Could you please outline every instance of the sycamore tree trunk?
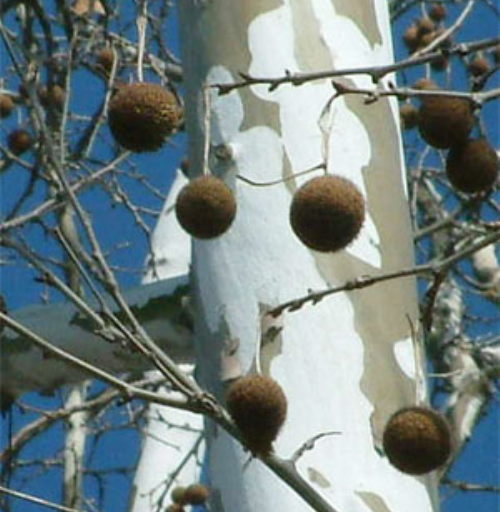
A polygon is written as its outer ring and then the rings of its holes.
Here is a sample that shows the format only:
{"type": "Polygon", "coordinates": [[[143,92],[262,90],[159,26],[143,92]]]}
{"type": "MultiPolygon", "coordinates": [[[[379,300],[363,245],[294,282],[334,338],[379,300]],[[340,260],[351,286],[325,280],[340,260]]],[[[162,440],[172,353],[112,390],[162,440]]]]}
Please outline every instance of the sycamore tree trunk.
{"type": "MultiPolygon", "coordinates": [[[[202,171],[206,121],[210,119],[210,171],[223,179],[234,190],[239,210],[230,231],[214,241],[193,241],[193,286],[195,297],[198,376],[202,384],[222,399],[225,380],[257,370],[278,380],[288,397],[288,419],[274,447],[277,455],[287,459],[311,437],[337,430],[341,435],[325,435],[300,457],[296,465],[301,475],[339,512],[364,511],[390,512],[433,510],[435,477],[416,478],[404,475],[392,467],[380,451],[382,428],[394,410],[416,402],[415,361],[410,334],[410,322],[417,323],[416,281],[408,277],[352,292],[338,294],[284,313],[274,322],[280,333],[269,340],[265,335],[264,312],[286,301],[366,275],[378,275],[412,265],[412,239],[405,192],[402,157],[395,103],[385,98],[367,106],[359,96],[344,96],[335,100],[326,114],[322,111],[334,92],[329,80],[310,82],[299,86],[283,85],[272,91],[265,84],[242,88],[220,96],[212,89],[209,115],[204,111],[204,85],[240,81],[239,72],[255,76],[277,77],[289,72],[304,72],[384,64],[393,58],[386,2],[342,0],[262,0],[249,2],[229,0],[184,0],[180,5],[191,178],[202,171]],[[316,253],[303,246],[289,228],[288,212],[295,189],[316,174],[298,177],[270,186],[253,186],[237,176],[262,183],[285,178],[326,161],[328,172],[343,175],[358,185],[366,199],[367,217],[361,234],[351,246],[335,254],[316,253]]],[[[212,510],[230,512],[308,511],[308,505],[222,429],[207,421],[207,474],[212,491],[212,510]]],[[[372,87],[367,75],[354,75],[340,81],[358,87],[372,87]]]]}

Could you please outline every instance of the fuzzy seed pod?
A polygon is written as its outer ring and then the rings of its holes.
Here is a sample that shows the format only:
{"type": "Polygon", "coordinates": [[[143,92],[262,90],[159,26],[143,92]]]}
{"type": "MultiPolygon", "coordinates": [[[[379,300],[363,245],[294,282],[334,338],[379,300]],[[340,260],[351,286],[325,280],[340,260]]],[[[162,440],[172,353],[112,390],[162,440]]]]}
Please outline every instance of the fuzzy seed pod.
{"type": "Polygon", "coordinates": [[[7,144],[10,151],[16,155],[19,155],[30,149],[33,144],[33,140],[30,134],[26,130],[22,129],[18,129],[13,131],[8,135],[7,144]]]}
{"type": "Polygon", "coordinates": [[[178,221],[187,232],[196,238],[205,239],[210,239],[221,235],[230,227],[236,214],[237,207],[233,192],[221,179],[211,175],[206,175],[195,178],[182,189],[178,195],[175,208],[178,221]]]}
{"type": "Polygon", "coordinates": [[[427,17],[423,17],[423,18],[418,19],[416,24],[418,31],[419,37],[421,37],[426,34],[433,32],[436,29],[435,24],[431,18],[427,17]]]}
{"type": "Polygon", "coordinates": [[[466,99],[453,97],[437,96],[427,96],[421,100],[423,101],[419,110],[419,128],[420,134],[425,141],[432,146],[437,148],[444,149],[460,144],[466,140],[474,124],[474,116],[472,110],[471,103],[466,99]]]}
{"type": "Polygon", "coordinates": [[[498,157],[494,149],[485,138],[478,139],[469,139],[464,144],[454,147],[449,151],[446,162],[446,173],[450,182],[456,189],[466,193],[475,193],[488,191],[494,186],[498,176],[498,157]]]}
{"type": "Polygon", "coordinates": [[[205,485],[201,484],[192,484],[186,488],[184,496],[185,503],[193,505],[200,505],[206,502],[210,494],[209,489],[205,485]]]}
{"type": "Polygon", "coordinates": [[[110,129],[116,141],[125,148],[135,152],[156,151],[163,145],[165,138],[169,135],[178,127],[182,117],[180,108],[174,95],[158,84],[148,83],[133,83],[119,88],[115,95],[111,99],[108,112],[110,129]]]}
{"type": "Polygon", "coordinates": [[[419,38],[418,29],[416,25],[410,25],[404,33],[403,36],[403,41],[410,53],[414,52],[417,48],[419,44],[419,38]]]}
{"type": "Polygon", "coordinates": [[[426,78],[422,78],[413,84],[413,88],[419,90],[437,90],[438,88],[437,84],[431,79],[426,78]]]}
{"type": "Polygon", "coordinates": [[[391,417],[385,428],[383,436],[383,444],[384,450],[391,464],[404,473],[418,475],[426,473],[436,469],[443,465],[448,459],[452,450],[451,431],[445,418],[440,414],[430,408],[413,406],[399,410],[391,417]]]}
{"type": "Polygon", "coordinates": [[[333,252],[345,248],[358,234],[363,224],[365,212],[364,199],[355,185],[344,177],[329,175],[314,178],[306,183],[295,192],[290,209],[290,222],[293,230],[299,239],[308,247],[315,250],[325,252],[333,252]]]}
{"type": "Polygon", "coordinates": [[[443,71],[447,68],[449,63],[449,59],[443,55],[440,55],[439,57],[433,60],[432,60],[430,64],[433,70],[438,71],[443,71]]]}
{"type": "Polygon", "coordinates": [[[488,60],[484,56],[478,55],[468,64],[468,71],[472,76],[477,77],[485,74],[489,71],[490,67],[488,60]]]}
{"type": "Polygon", "coordinates": [[[400,118],[402,126],[404,130],[410,130],[416,127],[418,123],[418,110],[413,104],[409,103],[404,103],[400,108],[400,118]]]}
{"type": "Polygon", "coordinates": [[[112,69],[114,61],[114,54],[111,48],[105,47],[100,50],[97,55],[97,62],[105,71],[109,73],[112,69]]]}
{"type": "Polygon", "coordinates": [[[1,94],[0,97],[0,118],[4,118],[8,117],[11,113],[15,106],[14,102],[11,96],[6,94],[1,94]]]}
{"type": "Polygon", "coordinates": [[[184,512],[185,510],[185,509],[182,505],[177,503],[172,503],[174,504],[170,504],[165,510],[165,512],[184,512]]]}
{"type": "Polygon", "coordinates": [[[269,377],[254,374],[240,378],[232,383],[228,389],[226,396],[226,402],[229,413],[238,427],[248,447],[254,454],[267,455],[272,451],[272,443],[276,438],[286,418],[287,406],[286,397],[281,387],[276,381],[269,377]]]}
{"type": "Polygon", "coordinates": [[[433,4],[430,10],[429,11],[429,16],[433,21],[438,22],[439,22],[445,19],[447,15],[447,10],[443,3],[439,2],[434,4],[433,4]]]}
{"type": "Polygon", "coordinates": [[[47,108],[53,108],[59,110],[63,108],[66,96],[64,89],[60,85],[55,84],[48,88],[46,87],[41,88],[39,92],[40,101],[43,106],[47,108]]]}
{"type": "Polygon", "coordinates": [[[186,489],[185,487],[178,486],[173,489],[171,493],[171,498],[173,502],[178,504],[182,504],[186,503],[185,497],[186,489]]]}

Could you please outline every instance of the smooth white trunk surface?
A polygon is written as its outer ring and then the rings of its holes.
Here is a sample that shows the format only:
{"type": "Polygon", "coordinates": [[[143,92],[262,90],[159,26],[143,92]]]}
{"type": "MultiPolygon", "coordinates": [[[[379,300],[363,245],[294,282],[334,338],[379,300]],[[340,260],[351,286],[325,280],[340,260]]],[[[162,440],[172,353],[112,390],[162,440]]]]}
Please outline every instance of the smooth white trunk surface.
{"type": "MultiPolygon", "coordinates": [[[[154,404],[148,404],[147,423],[143,434],[140,458],[134,478],[133,489],[129,508],[130,512],[162,512],[170,502],[170,491],[177,486],[187,486],[198,481],[204,452],[203,431],[203,417],[199,415],[154,404]]],[[[188,275],[191,258],[191,241],[189,236],[183,231],[178,223],[173,209],[178,192],[188,181],[181,171],[177,171],[176,177],[171,187],[161,215],[155,228],[152,239],[153,265],[150,258],[148,271],[143,280],[144,284],[160,280],[188,275]]],[[[193,365],[183,365],[182,369],[187,373],[192,373],[193,365]]]]}
{"type": "MultiPolygon", "coordinates": [[[[417,307],[414,279],[397,280],[350,293],[341,293],[281,316],[282,332],[258,351],[263,312],[285,301],[368,274],[376,275],[412,265],[411,231],[404,192],[403,169],[395,104],[385,99],[367,106],[360,97],[347,96],[335,101],[329,113],[320,116],[333,91],[328,79],[294,87],[286,84],[273,91],[260,84],[211,98],[211,149],[224,145],[233,156],[223,159],[224,151],[212,151],[209,160],[211,170],[234,189],[239,209],[230,231],[214,241],[196,241],[193,246],[199,374],[203,384],[222,398],[225,379],[256,367],[280,382],[289,400],[288,419],[275,445],[277,455],[287,458],[312,436],[334,430],[343,434],[324,437],[297,462],[300,474],[340,512],[432,511],[429,478],[408,477],[391,467],[380,451],[382,427],[397,408],[416,402],[415,371],[408,317],[416,323],[417,307]],[[321,254],[305,248],[290,230],[288,212],[293,192],[312,174],[268,187],[254,187],[237,179],[238,174],[258,182],[269,182],[320,164],[327,159],[329,172],[344,175],[358,185],[367,200],[367,219],[359,238],[347,249],[335,254],[321,254]]],[[[386,2],[299,0],[241,2],[226,0],[202,2],[185,0],[180,5],[190,141],[189,167],[193,175],[201,173],[204,135],[203,84],[236,81],[240,71],[256,76],[283,76],[286,70],[303,72],[390,63],[392,54],[386,2]]],[[[219,512],[244,512],[307,511],[311,508],[257,460],[251,460],[240,444],[216,426],[208,424],[208,469],[212,491],[212,507],[219,512]]],[[[370,87],[370,78],[361,75],[342,79],[346,84],[370,87]]]]}

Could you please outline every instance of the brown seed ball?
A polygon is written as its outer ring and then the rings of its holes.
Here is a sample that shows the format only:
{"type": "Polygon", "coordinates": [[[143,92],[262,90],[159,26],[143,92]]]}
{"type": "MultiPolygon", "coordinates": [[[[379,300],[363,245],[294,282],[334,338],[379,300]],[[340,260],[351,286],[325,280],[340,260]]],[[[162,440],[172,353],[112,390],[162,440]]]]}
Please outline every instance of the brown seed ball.
{"type": "Polygon", "coordinates": [[[100,50],[97,55],[97,62],[105,71],[110,72],[112,69],[114,61],[114,54],[111,48],[105,47],[100,50]]]}
{"type": "Polygon", "coordinates": [[[158,84],[148,83],[133,83],[119,88],[115,95],[111,99],[108,112],[110,129],[116,141],[125,148],[135,152],[156,151],[163,145],[165,138],[173,132],[178,126],[182,117],[180,108],[173,94],[158,84]]]}
{"type": "Polygon", "coordinates": [[[430,66],[436,71],[443,71],[447,68],[449,63],[449,59],[443,55],[442,55],[437,58],[431,61],[430,66]]]}
{"type": "Polygon", "coordinates": [[[409,103],[404,103],[400,108],[400,120],[404,130],[410,130],[416,127],[418,123],[418,110],[413,104],[409,103]]]}
{"type": "Polygon", "coordinates": [[[424,35],[434,31],[436,27],[434,22],[431,18],[427,17],[423,17],[423,18],[418,19],[416,24],[418,31],[419,36],[421,37],[424,35]]]}
{"type": "Polygon", "coordinates": [[[418,80],[418,81],[414,83],[413,87],[414,89],[423,90],[437,90],[438,88],[437,84],[431,79],[426,78],[422,78],[418,80]]]}
{"type": "Polygon", "coordinates": [[[330,175],[314,178],[300,187],[294,195],[290,210],[290,222],[293,230],[300,240],[311,249],[324,252],[333,252],[345,248],[358,234],[363,224],[365,212],[364,199],[362,195],[354,184],[344,177],[330,175]]]}
{"type": "Polygon", "coordinates": [[[237,207],[233,192],[221,179],[211,175],[196,177],[182,189],[178,195],[175,208],[178,221],[187,232],[196,238],[205,239],[210,239],[221,235],[230,227],[236,214],[237,207]]]}
{"type": "Polygon", "coordinates": [[[487,191],[494,186],[498,176],[498,157],[493,147],[483,138],[477,139],[469,139],[464,144],[454,147],[449,151],[446,162],[446,173],[450,182],[456,189],[466,193],[475,193],[487,191]]]}
{"type": "Polygon", "coordinates": [[[192,484],[186,488],[184,498],[186,503],[193,505],[200,505],[206,502],[210,494],[209,489],[205,485],[201,484],[192,484]]]}
{"type": "Polygon", "coordinates": [[[173,489],[171,493],[171,498],[174,503],[182,504],[186,503],[185,497],[186,489],[185,487],[178,486],[173,489]]]}
{"type": "Polygon", "coordinates": [[[468,70],[471,75],[476,77],[485,74],[489,71],[490,67],[488,60],[482,56],[476,56],[468,65],[468,70]]]}
{"type": "Polygon", "coordinates": [[[49,108],[61,109],[63,108],[66,96],[64,89],[60,85],[55,84],[48,88],[43,87],[39,92],[40,101],[44,107],[49,108]]]}
{"type": "Polygon", "coordinates": [[[429,11],[429,16],[433,21],[438,22],[439,22],[445,19],[447,15],[447,10],[445,6],[440,2],[433,4],[430,10],[429,11]]]}
{"type": "Polygon", "coordinates": [[[419,475],[435,470],[444,464],[450,456],[452,449],[451,431],[446,420],[440,413],[428,408],[415,406],[401,409],[391,417],[385,428],[383,436],[383,444],[384,450],[391,464],[404,473],[419,475]]]}
{"type": "Polygon", "coordinates": [[[442,96],[427,96],[422,98],[422,102],[419,112],[419,124],[418,126],[420,134],[427,143],[434,147],[442,149],[449,148],[455,145],[460,144],[466,140],[474,124],[474,116],[472,110],[471,103],[466,99],[442,96]]]}
{"type": "Polygon", "coordinates": [[[231,384],[226,395],[226,402],[229,413],[238,427],[248,447],[254,454],[267,455],[272,451],[272,443],[276,438],[285,420],[287,411],[287,402],[286,397],[280,385],[272,378],[260,375],[250,375],[238,379],[231,384]]]}
{"type": "Polygon", "coordinates": [[[4,118],[8,117],[11,113],[15,106],[14,102],[11,96],[6,94],[1,94],[0,97],[0,118],[4,118]]]}
{"type": "Polygon", "coordinates": [[[26,130],[22,129],[18,129],[11,132],[8,136],[7,143],[8,147],[13,154],[19,155],[30,149],[33,144],[33,141],[31,136],[26,130]]]}
{"type": "Polygon", "coordinates": [[[185,509],[181,504],[173,503],[174,504],[170,504],[165,510],[165,512],[184,512],[185,510],[185,509]]]}
{"type": "Polygon", "coordinates": [[[410,25],[404,33],[403,36],[403,41],[406,46],[410,52],[415,51],[419,45],[419,36],[418,29],[416,25],[410,25]]]}

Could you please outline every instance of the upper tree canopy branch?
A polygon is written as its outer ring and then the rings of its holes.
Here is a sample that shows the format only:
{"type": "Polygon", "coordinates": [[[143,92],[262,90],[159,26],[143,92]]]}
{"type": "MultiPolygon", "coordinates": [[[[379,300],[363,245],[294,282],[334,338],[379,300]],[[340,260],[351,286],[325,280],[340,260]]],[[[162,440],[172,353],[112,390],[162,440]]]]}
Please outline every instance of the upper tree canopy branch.
{"type": "Polygon", "coordinates": [[[217,89],[220,94],[226,94],[236,89],[260,84],[269,85],[269,90],[272,91],[284,84],[288,84],[299,86],[305,83],[312,81],[344,76],[368,74],[375,83],[389,73],[422,64],[424,64],[438,60],[444,55],[466,55],[482,49],[493,47],[500,43],[500,37],[483,40],[457,44],[448,49],[439,50],[416,57],[411,56],[393,64],[378,66],[370,66],[337,70],[327,70],[308,73],[303,73],[299,72],[295,73],[286,70],[284,75],[280,77],[254,77],[246,73],[238,73],[242,80],[231,83],[219,83],[211,84],[212,87],[217,89]]]}

